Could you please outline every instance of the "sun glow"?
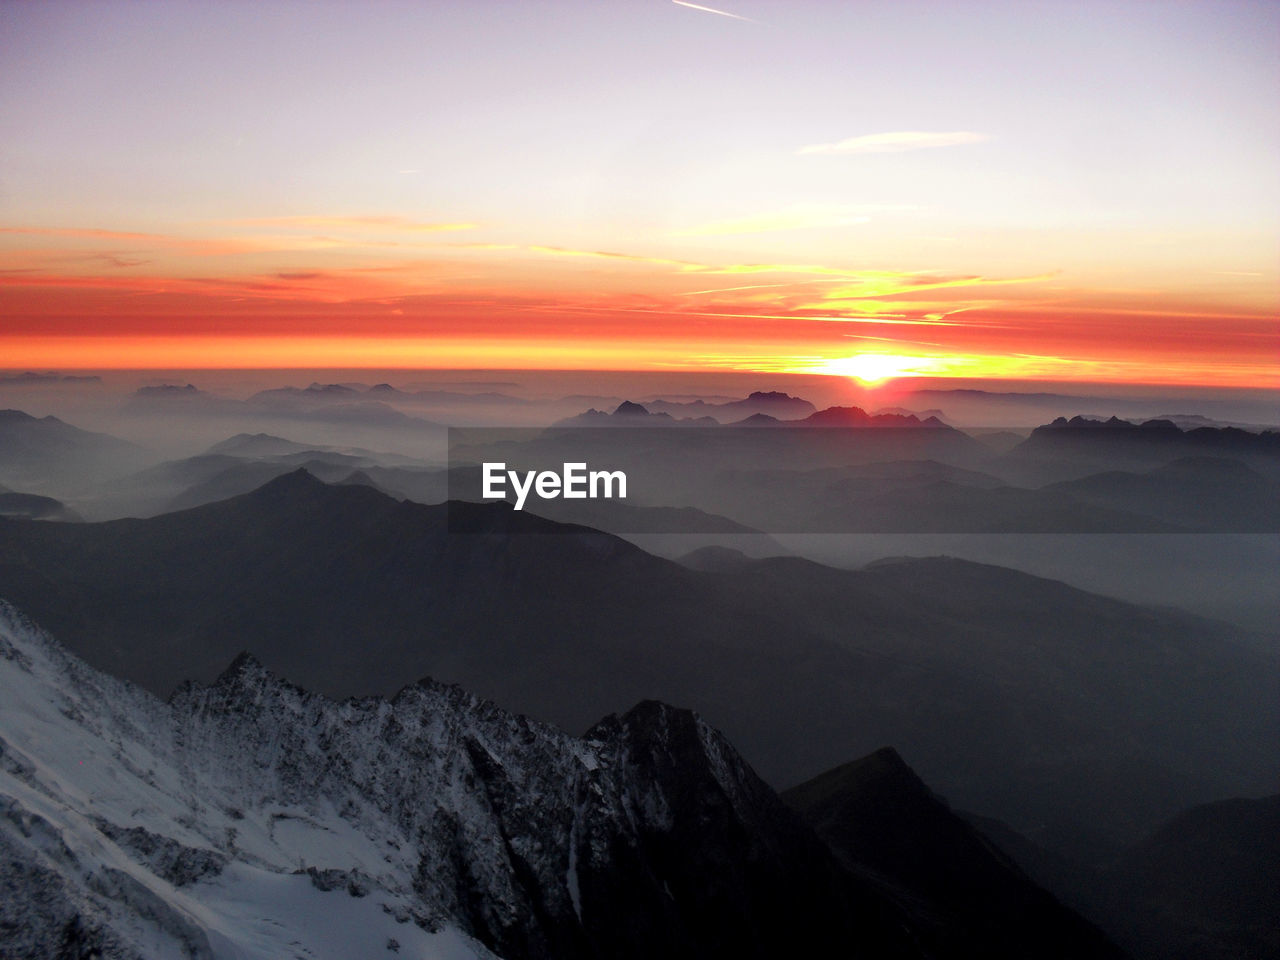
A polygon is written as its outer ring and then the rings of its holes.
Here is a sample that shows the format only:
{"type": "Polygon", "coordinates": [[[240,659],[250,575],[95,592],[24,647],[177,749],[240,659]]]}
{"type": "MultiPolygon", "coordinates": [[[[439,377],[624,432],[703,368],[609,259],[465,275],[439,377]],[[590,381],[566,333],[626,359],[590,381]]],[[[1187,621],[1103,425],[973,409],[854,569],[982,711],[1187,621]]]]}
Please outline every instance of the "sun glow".
{"type": "Polygon", "coordinates": [[[830,358],[817,365],[813,371],[834,375],[848,376],[865,385],[877,385],[889,380],[905,376],[926,376],[937,372],[945,365],[938,358],[878,353],[862,353],[846,357],[830,358]]]}

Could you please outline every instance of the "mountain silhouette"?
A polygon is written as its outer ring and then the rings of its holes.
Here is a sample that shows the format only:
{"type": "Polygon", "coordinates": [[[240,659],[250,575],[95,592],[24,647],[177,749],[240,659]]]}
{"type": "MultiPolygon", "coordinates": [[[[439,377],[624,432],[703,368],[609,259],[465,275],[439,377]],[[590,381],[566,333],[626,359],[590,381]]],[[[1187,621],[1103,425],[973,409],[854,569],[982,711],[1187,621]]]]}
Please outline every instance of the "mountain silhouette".
{"type": "Polygon", "coordinates": [[[772,783],[786,784],[892,741],[953,801],[1073,844],[1083,832],[1133,839],[1176,811],[1214,797],[1264,789],[1275,761],[1275,661],[1234,642],[1238,629],[1174,612],[1139,607],[1001,568],[946,559],[916,560],[847,572],[792,558],[749,561],[709,572],[689,569],[590,528],[566,526],[498,503],[426,506],[397,501],[363,485],[329,486],[298,470],[243,496],[154,518],[78,525],[0,520],[0,593],[94,664],[165,695],[184,680],[211,680],[237,651],[248,648],[275,672],[328,696],[388,693],[427,673],[469,687],[510,707],[574,730],[647,697],[693,705],[732,737],[772,783]]]}

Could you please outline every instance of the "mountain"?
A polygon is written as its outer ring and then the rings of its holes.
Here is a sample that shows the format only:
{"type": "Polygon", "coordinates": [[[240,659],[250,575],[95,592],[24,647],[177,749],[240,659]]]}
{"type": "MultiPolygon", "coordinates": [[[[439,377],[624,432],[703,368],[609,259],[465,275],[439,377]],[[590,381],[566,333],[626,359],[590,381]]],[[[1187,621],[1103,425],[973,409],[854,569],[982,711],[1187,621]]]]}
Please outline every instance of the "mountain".
{"type": "Polygon", "coordinates": [[[265,433],[248,434],[241,433],[212,445],[205,453],[211,455],[220,454],[238,457],[257,458],[272,457],[312,450],[328,448],[312,446],[265,433]]]}
{"type": "Polygon", "coordinates": [[[592,408],[579,415],[562,419],[552,425],[557,428],[590,427],[618,427],[627,428],[640,426],[647,427],[674,426],[718,426],[718,422],[711,417],[685,418],[678,419],[665,412],[652,412],[644,405],[630,401],[624,400],[610,413],[592,408]]]}
{"type": "Polygon", "coordinates": [[[923,420],[912,414],[885,413],[869,414],[861,408],[833,406],[816,412],[797,422],[797,425],[823,427],[846,427],[859,428],[872,427],[895,428],[949,428],[935,416],[930,416],[923,420]]]}
{"type": "Polygon", "coordinates": [[[1178,814],[1147,837],[1124,848],[1105,864],[1084,864],[1047,851],[999,821],[967,814],[966,819],[1013,857],[1034,880],[1098,924],[1117,943],[1125,947],[1136,960],[1227,960],[1242,957],[1276,957],[1280,950],[1280,795],[1254,799],[1236,798],[1204,804],[1178,814]]]}
{"type": "Polygon", "coordinates": [[[778,391],[754,391],[746,399],[717,402],[709,402],[703,399],[684,401],[673,401],[660,398],[644,403],[650,412],[682,416],[711,417],[721,423],[729,423],[758,415],[767,416],[780,420],[800,420],[814,413],[817,408],[807,400],[778,391]]]}
{"type": "Polygon", "coordinates": [[[1265,790],[1277,765],[1276,659],[1235,642],[1242,630],[1174,612],[1138,607],[1004,569],[945,559],[915,560],[848,572],[788,557],[751,561],[718,571],[691,570],[589,528],[567,526],[498,504],[398,502],[365,485],[328,486],[299,471],[237,498],[148,519],[74,525],[0,519],[0,594],[50,629],[92,664],[166,694],[187,678],[208,682],[243,647],[269,668],[328,696],[388,694],[425,674],[462,684],[511,708],[580,732],[597,718],[649,697],[692,705],[737,743],[772,783],[796,782],[887,742],[896,744],[922,774],[961,806],[997,816],[1053,845],[1136,838],[1178,810],[1216,797],[1265,790]]]}
{"type": "Polygon", "coordinates": [[[1234,957],[1280,957],[1280,794],[1258,799],[1229,799],[1200,806],[1179,815],[1142,842],[1130,847],[1106,875],[1112,926],[1129,942],[1135,956],[1163,960],[1224,960],[1234,957]]]}
{"type": "Polygon", "coordinates": [[[41,373],[30,371],[19,373],[12,373],[0,374],[0,386],[17,385],[37,385],[61,383],[101,384],[102,378],[97,375],[64,375],[53,372],[41,373]]]}
{"type": "Polygon", "coordinates": [[[1010,465],[1023,467],[1024,476],[1038,468],[1040,479],[1053,480],[1073,479],[1100,470],[1148,470],[1155,466],[1188,457],[1211,457],[1236,459],[1274,479],[1280,479],[1280,430],[1257,433],[1232,427],[1200,427],[1184,431],[1171,421],[1156,419],[1135,423],[1113,416],[1104,420],[1077,416],[1070,419],[1062,417],[1034,429],[1028,438],[1012,450],[1004,460],[1010,465]]]}
{"type": "Polygon", "coordinates": [[[1082,415],[1104,419],[1113,415],[1140,420],[1158,419],[1174,404],[1185,410],[1196,409],[1195,415],[1238,425],[1276,422],[1275,396],[1248,391],[1219,391],[1208,397],[1203,390],[1177,399],[1164,392],[1159,396],[1091,396],[1078,394],[997,392],[974,389],[918,389],[900,395],[895,401],[908,406],[936,406],[944,409],[953,420],[971,425],[1006,426],[1043,424],[1048,419],[1060,416],[1082,415]]]}
{"type": "Polygon", "coordinates": [[[596,724],[582,739],[508,713],[457,688],[423,679],[391,697],[332,701],[282,681],[245,654],[209,686],[185,685],[167,703],[93,670],[0,606],[0,811],[0,949],[12,960],[49,957],[345,958],[397,954],[431,958],[502,957],[508,960],[817,956],[835,945],[852,954],[904,959],[926,955],[892,892],[846,868],[749,768],[724,738],[695,715],[651,700],[596,724]]]}
{"type": "Polygon", "coordinates": [[[77,513],[58,500],[48,497],[0,489],[0,516],[41,520],[78,522],[82,519],[77,513]]]}
{"type": "Polygon", "coordinates": [[[867,869],[912,897],[917,923],[951,948],[975,957],[1121,957],[1103,935],[1035,884],[1017,865],[934,794],[891,747],[866,757],[827,772],[782,794],[784,800],[804,817],[848,865],[867,869]]]}
{"type": "Polygon", "coordinates": [[[934,415],[922,420],[913,414],[883,413],[872,415],[857,407],[831,407],[818,411],[811,403],[780,393],[754,393],[749,400],[723,404],[708,404],[702,401],[678,404],[659,402],[644,404],[624,400],[610,413],[594,409],[557,422],[555,427],[596,426],[670,425],[731,426],[754,426],[776,423],[789,426],[864,428],[950,428],[934,415]],[[695,417],[675,417],[672,412],[701,414],[695,417]]]}
{"type": "Polygon", "coordinates": [[[1280,480],[1269,479],[1240,461],[1219,457],[1200,456],[1179,458],[1144,472],[1112,471],[1050,485],[1044,491],[1064,494],[1075,500],[1101,508],[1174,521],[1191,530],[1253,533],[1280,532],[1280,480]]]}
{"type": "Polygon", "coordinates": [[[742,551],[720,545],[709,545],[693,550],[678,559],[678,563],[691,569],[705,571],[725,571],[750,561],[750,557],[742,551]]]}
{"type": "MultiPolygon", "coordinates": [[[[81,504],[92,519],[100,520],[131,516],[149,516],[218,501],[249,492],[276,477],[302,468],[327,482],[337,482],[357,470],[383,470],[391,479],[390,491],[406,490],[433,493],[433,503],[445,499],[446,485],[440,472],[381,464],[417,464],[411,458],[356,448],[304,444],[267,434],[238,434],[211,446],[205,453],[183,459],[166,461],[146,469],[99,485],[81,504]]],[[[370,475],[370,480],[382,489],[384,478],[370,475]]]]}
{"type": "Polygon", "coordinates": [[[355,400],[362,391],[358,387],[345,384],[322,384],[314,382],[305,388],[287,386],[259,391],[248,398],[248,403],[264,405],[279,405],[292,408],[302,404],[318,404],[336,402],[344,403],[355,400]]]}
{"type": "MultiPolygon", "coordinates": [[[[813,470],[786,469],[721,471],[716,477],[721,510],[729,516],[747,519],[761,529],[783,532],[842,533],[1074,533],[1173,532],[1193,529],[1177,511],[1150,509],[1141,498],[1117,503],[1077,495],[1072,487],[1029,489],[1012,486],[991,475],[930,460],[912,460],[813,470]]],[[[1250,530],[1264,529],[1255,518],[1250,530]]],[[[1249,515],[1244,506],[1236,514],[1249,515]]]]}
{"type": "Polygon", "coordinates": [[[0,410],[0,482],[18,489],[34,490],[58,495],[78,490],[106,477],[122,474],[154,459],[146,450],[134,444],[106,434],[83,430],[52,416],[37,418],[18,410],[0,410]]]}

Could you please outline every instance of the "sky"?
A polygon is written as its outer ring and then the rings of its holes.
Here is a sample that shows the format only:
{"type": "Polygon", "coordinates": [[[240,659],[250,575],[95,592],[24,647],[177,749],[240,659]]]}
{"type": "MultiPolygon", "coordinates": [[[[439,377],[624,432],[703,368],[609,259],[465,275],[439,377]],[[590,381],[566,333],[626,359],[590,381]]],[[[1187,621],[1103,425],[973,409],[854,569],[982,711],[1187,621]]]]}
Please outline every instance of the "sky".
{"type": "Polygon", "coordinates": [[[224,2],[0,2],[0,366],[54,368],[309,367],[690,369],[838,373],[870,382],[905,375],[1280,387],[1280,97],[1280,5],[1267,2],[871,2],[727,0],[703,6],[663,0],[432,3],[224,2]]]}

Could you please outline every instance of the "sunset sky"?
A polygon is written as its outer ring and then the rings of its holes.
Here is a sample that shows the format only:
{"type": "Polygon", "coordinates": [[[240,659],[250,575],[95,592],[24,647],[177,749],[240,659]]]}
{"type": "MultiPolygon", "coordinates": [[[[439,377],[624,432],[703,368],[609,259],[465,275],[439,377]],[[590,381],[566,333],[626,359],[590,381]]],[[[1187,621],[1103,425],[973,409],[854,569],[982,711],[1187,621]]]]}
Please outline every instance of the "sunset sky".
{"type": "Polygon", "coordinates": [[[1216,2],[873,2],[726,0],[701,7],[664,0],[433,3],[176,2],[0,3],[0,367],[64,369],[229,366],[675,368],[847,373],[869,381],[899,374],[1280,387],[1280,53],[1280,4],[1216,2]]]}

